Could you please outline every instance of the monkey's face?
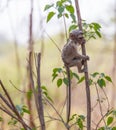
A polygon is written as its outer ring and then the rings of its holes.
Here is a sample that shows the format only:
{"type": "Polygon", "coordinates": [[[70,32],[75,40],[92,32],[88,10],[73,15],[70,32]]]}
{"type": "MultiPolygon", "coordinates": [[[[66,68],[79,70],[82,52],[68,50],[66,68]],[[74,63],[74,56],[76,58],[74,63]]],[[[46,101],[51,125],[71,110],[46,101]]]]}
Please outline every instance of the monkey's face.
{"type": "Polygon", "coordinates": [[[79,30],[73,30],[70,34],[69,36],[71,40],[73,40],[76,44],[81,45],[79,44],[84,44],[85,42],[85,40],[83,36],[83,32],[79,30]]]}
{"type": "Polygon", "coordinates": [[[76,41],[80,44],[84,44],[85,42],[85,38],[84,40],[83,34],[78,34],[76,37],[76,41]]]}

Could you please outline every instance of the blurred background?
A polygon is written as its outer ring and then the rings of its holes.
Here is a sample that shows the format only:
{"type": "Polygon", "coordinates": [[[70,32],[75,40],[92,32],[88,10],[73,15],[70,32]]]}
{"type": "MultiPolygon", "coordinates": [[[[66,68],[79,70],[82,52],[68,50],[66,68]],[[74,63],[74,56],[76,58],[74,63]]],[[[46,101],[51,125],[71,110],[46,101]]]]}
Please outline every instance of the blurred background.
{"type": "MultiPolygon", "coordinates": [[[[30,44],[29,46],[30,41],[33,41],[33,48],[32,46],[33,51],[37,53],[41,52],[42,55],[41,60],[41,84],[47,86],[49,93],[53,99],[57,102],[56,104],[59,109],[61,104],[64,97],[63,93],[64,93],[65,86],[58,88],[56,87],[56,83],[52,81],[52,74],[53,68],[62,67],[63,65],[61,58],[61,54],[51,39],[53,39],[61,50],[63,46],[66,42],[65,31],[63,19],[58,20],[56,15],[50,22],[46,23],[47,12],[48,11],[44,12],[44,8],[46,4],[49,4],[56,1],[54,0],[41,0],[43,1],[36,0],[30,1],[32,0],[0,0],[0,78],[3,82],[10,94],[13,99],[16,104],[22,103],[25,98],[21,93],[14,88],[11,82],[19,89],[24,91],[28,84],[27,72],[28,54],[30,50],[30,44]],[[30,24],[31,12],[32,14],[32,30],[31,35],[30,32],[30,24]],[[30,40],[30,35],[33,37],[30,40]]],[[[99,38],[95,40],[91,40],[86,43],[87,55],[91,56],[90,57],[90,61],[88,63],[89,73],[97,72],[104,73],[110,76],[114,82],[114,86],[111,84],[107,84],[106,91],[108,95],[111,106],[115,108],[116,106],[116,1],[114,0],[80,0],[80,7],[82,18],[88,22],[88,23],[95,22],[99,23],[102,27],[101,30],[102,34],[102,38],[99,38]]],[[[78,113],[85,113],[85,109],[86,103],[85,95],[84,84],[81,84],[77,86],[74,84],[72,91],[73,95],[72,100],[73,108],[73,112],[78,111],[78,113]],[[77,108],[77,101],[79,105],[77,108]],[[82,97],[82,100],[79,98],[82,97]]],[[[94,107],[94,103],[97,99],[94,88],[91,88],[92,96],[95,96],[92,100],[92,104],[94,107]]],[[[70,20],[66,22],[68,28],[70,24],[70,20]]],[[[73,71],[77,72],[76,68],[72,68],[73,71]]],[[[50,126],[50,128],[55,128],[54,126],[50,126]]],[[[97,114],[97,110],[93,113],[97,114]]],[[[1,111],[0,114],[4,115],[1,111]]]]}

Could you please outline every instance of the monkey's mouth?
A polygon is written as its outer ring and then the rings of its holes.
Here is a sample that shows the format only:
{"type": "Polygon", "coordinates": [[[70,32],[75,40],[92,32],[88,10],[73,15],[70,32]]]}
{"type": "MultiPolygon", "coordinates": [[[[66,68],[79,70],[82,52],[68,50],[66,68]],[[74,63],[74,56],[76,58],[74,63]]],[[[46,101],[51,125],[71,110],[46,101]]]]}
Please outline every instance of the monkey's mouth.
{"type": "Polygon", "coordinates": [[[80,40],[79,43],[80,44],[85,44],[86,41],[83,39],[84,40],[80,40]]]}

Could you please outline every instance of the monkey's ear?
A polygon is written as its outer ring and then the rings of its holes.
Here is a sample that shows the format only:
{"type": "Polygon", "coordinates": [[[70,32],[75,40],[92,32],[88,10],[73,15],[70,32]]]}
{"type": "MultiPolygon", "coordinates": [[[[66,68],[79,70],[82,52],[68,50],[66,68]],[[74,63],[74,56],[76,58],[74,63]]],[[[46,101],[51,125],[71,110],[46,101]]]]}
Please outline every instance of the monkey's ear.
{"type": "Polygon", "coordinates": [[[69,38],[73,40],[75,37],[76,36],[72,33],[70,33],[69,36],[69,38]]]}

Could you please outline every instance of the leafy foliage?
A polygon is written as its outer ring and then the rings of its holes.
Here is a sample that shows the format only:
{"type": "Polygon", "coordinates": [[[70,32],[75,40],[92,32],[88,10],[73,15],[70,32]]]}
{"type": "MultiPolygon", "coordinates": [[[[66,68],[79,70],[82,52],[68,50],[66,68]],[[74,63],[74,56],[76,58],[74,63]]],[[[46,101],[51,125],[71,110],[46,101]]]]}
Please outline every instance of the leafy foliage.
{"type": "MultiPolygon", "coordinates": [[[[47,5],[49,4],[47,4],[44,9],[44,11],[45,11],[49,10],[47,17],[47,22],[49,22],[53,17],[53,16],[57,15],[58,20],[59,19],[63,17],[67,19],[71,19],[71,24],[68,30],[69,30],[69,32],[75,29],[78,29],[78,26],[76,21],[75,10],[72,4],[71,0],[59,0],[54,4],[47,5]],[[50,11],[51,8],[52,11],[50,11]]],[[[83,32],[85,37],[87,41],[91,39],[91,38],[96,39],[96,37],[97,37],[101,38],[101,34],[100,31],[101,27],[98,23],[94,22],[90,23],[86,23],[86,21],[84,20],[82,20],[83,32]]]]}
{"type": "Polygon", "coordinates": [[[59,0],[54,4],[52,4],[48,5],[48,4],[45,6],[44,11],[52,9],[53,10],[55,11],[53,11],[48,13],[47,20],[48,23],[55,14],[56,14],[58,19],[62,17],[62,16],[66,18],[69,18],[69,15],[72,20],[72,23],[75,23],[76,21],[76,19],[74,13],[75,11],[73,6],[71,0],[59,0]]]}
{"type": "Polygon", "coordinates": [[[79,128],[81,130],[83,130],[85,126],[84,127],[85,117],[86,116],[82,115],[73,114],[69,121],[70,122],[75,122],[79,128]]]}
{"type": "Polygon", "coordinates": [[[43,85],[42,87],[41,85],[43,96],[44,96],[50,101],[53,103],[53,101],[51,97],[49,96],[47,87],[43,85]]]}
{"type": "Polygon", "coordinates": [[[14,126],[19,122],[13,118],[11,118],[11,119],[8,123],[8,125],[13,125],[14,126]]]}
{"type": "Polygon", "coordinates": [[[112,110],[110,111],[109,112],[106,116],[106,126],[103,126],[98,129],[99,130],[116,130],[116,127],[112,125],[115,123],[116,113],[115,114],[116,110],[112,110]]]}
{"type": "Polygon", "coordinates": [[[106,75],[103,73],[94,72],[93,74],[90,74],[91,78],[90,77],[90,82],[91,86],[93,84],[98,84],[98,86],[102,88],[105,87],[106,87],[106,81],[112,83],[113,83],[111,77],[107,75],[106,75]]]}
{"type": "Polygon", "coordinates": [[[23,116],[24,114],[25,113],[30,114],[30,112],[27,108],[27,106],[23,105],[16,105],[16,108],[19,113],[19,114],[23,116]]]}
{"type": "Polygon", "coordinates": [[[51,18],[56,14],[52,11],[51,13],[50,11],[47,17],[47,22],[49,22],[51,18]]]}
{"type": "MultiPolygon", "coordinates": [[[[66,85],[68,85],[68,81],[69,83],[66,70],[63,68],[54,68],[53,71],[52,76],[52,80],[53,82],[56,78],[57,80],[57,87],[59,87],[64,83],[66,85]]],[[[70,69],[70,75],[71,81],[74,77],[76,79],[78,84],[83,82],[85,79],[85,77],[84,76],[80,77],[79,76],[79,75],[74,72],[73,73],[70,69]]]]}
{"type": "Polygon", "coordinates": [[[91,39],[91,38],[96,39],[96,37],[102,38],[100,37],[102,37],[100,32],[101,26],[97,23],[93,22],[91,23],[87,23],[84,21],[82,22],[84,35],[87,41],[91,39]]]}

